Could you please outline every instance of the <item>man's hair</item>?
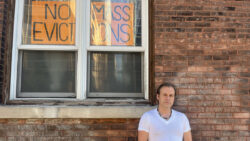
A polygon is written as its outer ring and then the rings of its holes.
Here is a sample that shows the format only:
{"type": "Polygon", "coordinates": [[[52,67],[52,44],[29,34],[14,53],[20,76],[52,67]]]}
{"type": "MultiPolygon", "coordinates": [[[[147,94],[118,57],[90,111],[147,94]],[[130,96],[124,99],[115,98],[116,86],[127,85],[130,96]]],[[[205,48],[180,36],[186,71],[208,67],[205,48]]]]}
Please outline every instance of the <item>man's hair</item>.
{"type": "Polygon", "coordinates": [[[160,91],[162,87],[172,87],[174,89],[175,93],[174,93],[176,96],[176,88],[174,84],[168,83],[162,83],[157,89],[157,94],[160,94],[160,91]]]}

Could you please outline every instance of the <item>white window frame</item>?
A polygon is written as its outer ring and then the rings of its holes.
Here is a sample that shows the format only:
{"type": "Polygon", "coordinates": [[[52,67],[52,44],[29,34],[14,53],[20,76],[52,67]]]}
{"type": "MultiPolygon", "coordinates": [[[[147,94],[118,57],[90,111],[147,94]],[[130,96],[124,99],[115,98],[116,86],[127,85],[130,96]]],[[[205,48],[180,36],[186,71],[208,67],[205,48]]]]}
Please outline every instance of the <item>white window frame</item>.
{"type": "MultiPolygon", "coordinates": [[[[144,62],[140,62],[143,64],[143,76],[142,80],[143,86],[144,98],[147,99],[149,98],[148,91],[149,83],[149,66],[148,62],[149,62],[148,52],[149,48],[148,40],[148,0],[142,0],[141,16],[142,20],[141,22],[142,38],[142,46],[140,47],[130,46],[126,47],[122,46],[121,48],[117,47],[108,46],[91,46],[90,43],[90,0],[76,0],[76,13],[75,20],[76,24],[75,33],[75,45],[22,45],[22,29],[24,5],[24,0],[16,0],[15,12],[13,41],[12,52],[11,77],[10,90],[10,100],[18,100],[41,99],[39,98],[17,98],[17,82],[19,50],[28,50],[59,51],[76,51],[76,85],[76,100],[82,100],[87,99],[87,79],[88,55],[87,55],[89,51],[103,51],[112,52],[116,51],[123,52],[139,52],[143,53],[144,62]]],[[[73,99],[71,98],[41,98],[44,99],[53,99],[51,100],[60,99],[73,99]]]]}

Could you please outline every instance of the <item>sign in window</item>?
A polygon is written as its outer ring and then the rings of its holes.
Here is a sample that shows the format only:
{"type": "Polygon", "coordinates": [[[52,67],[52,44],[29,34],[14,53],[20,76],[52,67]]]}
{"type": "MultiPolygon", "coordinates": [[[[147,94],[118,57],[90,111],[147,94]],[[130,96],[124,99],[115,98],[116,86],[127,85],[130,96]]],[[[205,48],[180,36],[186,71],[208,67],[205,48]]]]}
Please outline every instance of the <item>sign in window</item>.
{"type": "Polygon", "coordinates": [[[90,21],[91,27],[91,45],[119,45],[130,46],[141,45],[135,42],[137,41],[138,32],[140,35],[140,30],[138,30],[140,27],[140,9],[141,8],[137,9],[134,7],[138,5],[135,1],[131,0],[113,0],[109,1],[97,0],[92,0],[91,3],[91,23],[90,21]]]}
{"type": "Polygon", "coordinates": [[[73,0],[69,0],[71,1],[30,1],[26,3],[24,15],[23,32],[24,33],[23,38],[23,44],[48,44],[67,45],[71,45],[75,44],[75,1],[73,0]]]}

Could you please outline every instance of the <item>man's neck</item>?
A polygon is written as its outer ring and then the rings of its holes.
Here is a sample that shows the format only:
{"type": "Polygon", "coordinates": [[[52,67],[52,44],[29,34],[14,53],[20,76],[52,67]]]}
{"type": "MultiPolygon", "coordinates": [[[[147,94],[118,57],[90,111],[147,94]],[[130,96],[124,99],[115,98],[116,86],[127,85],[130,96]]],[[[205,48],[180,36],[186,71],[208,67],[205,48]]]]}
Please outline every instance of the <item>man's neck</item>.
{"type": "Polygon", "coordinates": [[[170,108],[166,107],[158,106],[158,110],[160,114],[161,115],[165,115],[169,116],[171,113],[171,108],[169,107],[170,108]]]}

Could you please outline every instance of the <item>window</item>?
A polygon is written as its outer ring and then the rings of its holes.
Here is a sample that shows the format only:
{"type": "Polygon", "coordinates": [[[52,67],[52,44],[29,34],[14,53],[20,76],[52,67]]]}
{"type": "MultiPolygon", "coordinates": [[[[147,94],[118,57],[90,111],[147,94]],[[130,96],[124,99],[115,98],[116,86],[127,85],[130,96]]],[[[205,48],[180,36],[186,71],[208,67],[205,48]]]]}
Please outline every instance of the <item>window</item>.
{"type": "Polygon", "coordinates": [[[49,98],[63,98],[84,99],[93,97],[97,98],[120,97],[148,98],[148,22],[148,9],[146,0],[88,0],[84,1],[78,0],[16,0],[16,6],[12,57],[11,88],[10,99],[49,98]]]}

